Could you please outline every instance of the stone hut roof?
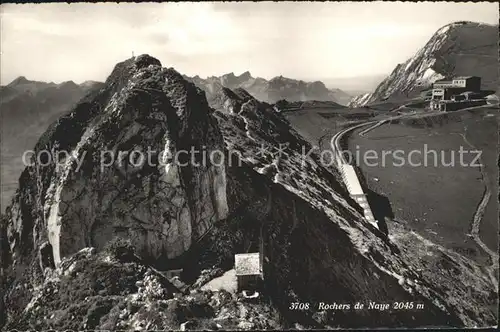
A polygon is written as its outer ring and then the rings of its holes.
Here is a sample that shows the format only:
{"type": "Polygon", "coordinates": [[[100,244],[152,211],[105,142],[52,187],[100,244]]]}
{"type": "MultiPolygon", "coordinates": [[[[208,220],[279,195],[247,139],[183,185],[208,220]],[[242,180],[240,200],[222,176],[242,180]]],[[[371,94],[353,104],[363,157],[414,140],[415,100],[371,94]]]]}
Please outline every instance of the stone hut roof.
{"type": "Polygon", "coordinates": [[[235,270],[237,276],[250,275],[256,275],[261,274],[262,269],[260,259],[260,253],[255,253],[235,254],[235,270]]]}

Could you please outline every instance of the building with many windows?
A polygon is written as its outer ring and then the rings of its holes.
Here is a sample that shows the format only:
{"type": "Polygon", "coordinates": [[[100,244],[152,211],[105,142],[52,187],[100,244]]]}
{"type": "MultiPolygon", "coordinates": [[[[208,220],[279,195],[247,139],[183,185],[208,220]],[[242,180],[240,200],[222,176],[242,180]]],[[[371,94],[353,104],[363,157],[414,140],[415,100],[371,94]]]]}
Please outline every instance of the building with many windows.
{"type": "Polygon", "coordinates": [[[481,78],[474,76],[460,76],[450,79],[445,79],[437,81],[432,85],[434,89],[457,88],[467,89],[469,91],[479,91],[481,87],[481,78]]]}
{"type": "Polygon", "coordinates": [[[451,107],[454,109],[462,106],[466,107],[466,101],[472,100],[471,97],[476,96],[481,92],[481,78],[474,76],[459,76],[451,79],[447,79],[436,81],[433,86],[431,101],[430,106],[432,110],[440,110],[445,111],[450,102],[461,102],[461,104],[456,107],[451,107]]]}

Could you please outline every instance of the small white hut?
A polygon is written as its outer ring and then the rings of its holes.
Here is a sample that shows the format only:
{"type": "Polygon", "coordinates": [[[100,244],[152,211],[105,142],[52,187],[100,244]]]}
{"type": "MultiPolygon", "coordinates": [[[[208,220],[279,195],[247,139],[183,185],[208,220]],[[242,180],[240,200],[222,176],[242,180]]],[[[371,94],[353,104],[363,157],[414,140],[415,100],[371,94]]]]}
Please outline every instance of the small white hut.
{"type": "Polygon", "coordinates": [[[258,252],[256,253],[251,253],[235,254],[235,270],[237,278],[237,284],[238,292],[245,290],[251,290],[255,289],[264,277],[262,259],[262,254],[258,252]]]}

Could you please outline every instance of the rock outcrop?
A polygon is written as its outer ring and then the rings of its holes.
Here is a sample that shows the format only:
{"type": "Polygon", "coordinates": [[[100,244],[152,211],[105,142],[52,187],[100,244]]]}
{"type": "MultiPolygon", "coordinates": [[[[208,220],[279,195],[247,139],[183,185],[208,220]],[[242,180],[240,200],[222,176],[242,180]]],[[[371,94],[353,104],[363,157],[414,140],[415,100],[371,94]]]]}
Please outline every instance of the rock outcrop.
{"type": "Polygon", "coordinates": [[[385,100],[406,99],[418,96],[420,92],[430,87],[435,80],[456,76],[478,76],[482,78],[482,89],[497,91],[499,85],[498,68],[498,26],[469,22],[455,22],[440,28],[431,38],[424,47],[419,50],[414,56],[402,64],[398,64],[389,76],[381,82],[374,92],[354,97],[349,104],[350,107],[360,107],[385,100]]]}

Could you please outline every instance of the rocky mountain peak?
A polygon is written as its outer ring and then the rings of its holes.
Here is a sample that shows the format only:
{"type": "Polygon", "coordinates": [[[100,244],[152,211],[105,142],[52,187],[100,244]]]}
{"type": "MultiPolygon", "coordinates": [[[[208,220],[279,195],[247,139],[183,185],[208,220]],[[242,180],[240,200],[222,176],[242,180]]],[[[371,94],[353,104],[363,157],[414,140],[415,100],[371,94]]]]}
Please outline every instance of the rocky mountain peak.
{"type": "Polygon", "coordinates": [[[250,72],[248,71],[246,71],[237,77],[241,80],[245,80],[245,81],[253,78],[250,72]]]}
{"type": "Polygon", "coordinates": [[[91,80],[87,80],[80,84],[80,86],[86,89],[91,88],[98,85],[103,84],[100,82],[91,80]]]}
{"type": "Polygon", "coordinates": [[[327,89],[326,88],[325,84],[321,81],[314,81],[310,83],[311,86],[315,86],[323,88],[327,89]]]}
{"type": "Polygon", "coordinates": [[[143,54],[141,55],[140,55],[136,58],[134,63],[137,69],[145,68],[146,67],[150,65],[157,66],[162,66],[160,61],[157,59],[147,54],[143,54]]]}
{"type": "Polygon", "coordinates": [[[285,80],[286,78],[284,76],[280,75],[278,76],[276,76],[271,79],[270,82],[281,81],[285,80]]]}
{"type": "Polygon", "coordinates": [[[222,85],[227,87],[233,89],[245,84],[248,81],[253,79],[250,73],[250,72],[247,71],[238,76],[234,74],[234,72],[222,75],[219,81],[222,85]]]}
{"type": "Polygon", "coordinates": [[[32,82],[30,81],[24,76],[19,76],[6,86],[11,86],[11,87],[23,84],[25,84],[32,82]]]}
{"type": "Polygon", "coordinates": [[[448,24],[438,29],[426,44],[412,57],[403,63],[397,65],[387,78],[381,82],[373,93],[355,97],[351,102],[350,106],[357,107],[384,100],[393,99],[405,99],[417,97],[419,93],[428,88],[436,81],[445,77],[462,76],[478,76],[482,78],[482,88],[496,90],[498,86],[498,28],[490,25],[464,21],[448,24]]]}
{"type": "Polygon", "coordinates": [[[74,81],[70,80],[71,81],[65,81],[58,85],[59,88],[70,89],[78,89],[79,87],[74,81]]]}

